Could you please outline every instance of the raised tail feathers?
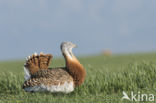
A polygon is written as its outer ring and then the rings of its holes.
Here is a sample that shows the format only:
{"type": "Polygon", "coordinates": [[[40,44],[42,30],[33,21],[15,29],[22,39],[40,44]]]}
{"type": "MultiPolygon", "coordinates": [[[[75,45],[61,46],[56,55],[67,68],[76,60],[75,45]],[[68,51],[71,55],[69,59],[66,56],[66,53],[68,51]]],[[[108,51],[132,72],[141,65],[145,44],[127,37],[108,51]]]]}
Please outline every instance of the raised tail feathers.
{"type": "Polygon", "coordinates": [[[52,55],[50,54],[43,54],[42,51],[39,55],[36,53],[35,52],[32,56],[28,56],[28,58],[26,58],[26,62],[24,66],[25,80],[28,80],[31,76],[33,74],[37,72],[38,70],[43,69],[48,69],[48,67],[50,64],[52,57],[52,55]]]}

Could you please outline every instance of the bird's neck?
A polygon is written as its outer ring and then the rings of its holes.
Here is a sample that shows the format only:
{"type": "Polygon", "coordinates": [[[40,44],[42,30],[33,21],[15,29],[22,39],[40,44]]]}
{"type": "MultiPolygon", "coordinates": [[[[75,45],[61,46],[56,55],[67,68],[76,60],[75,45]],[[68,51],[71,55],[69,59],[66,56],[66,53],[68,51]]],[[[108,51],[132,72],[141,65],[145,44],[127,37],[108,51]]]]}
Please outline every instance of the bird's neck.
{"type": "Polygon", "coordinates": [[[81,85],[84,81],[86,74],[84,67],[82,65],[74,55],[71,50],[70,50],[63,52],[63,53],[66,63],[66,67],[69,73],[74,79],[75,86],[77,86],[81,85]]]}
{"type": "Polygon", "coordinates": [[[73,49],[67,49],[65,48],[62,52],[65,58],[65,60],[74,60],[72,59],[77,58],[73,55],[72,50],[73,49]]]}

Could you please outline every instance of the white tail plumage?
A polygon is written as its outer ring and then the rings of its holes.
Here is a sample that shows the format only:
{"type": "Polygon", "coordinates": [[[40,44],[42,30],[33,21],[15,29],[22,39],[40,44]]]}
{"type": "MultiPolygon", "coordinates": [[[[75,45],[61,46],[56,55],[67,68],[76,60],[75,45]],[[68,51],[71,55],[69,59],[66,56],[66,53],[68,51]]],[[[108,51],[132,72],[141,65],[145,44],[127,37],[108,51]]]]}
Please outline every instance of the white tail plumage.
{"type": "Polygon", "coordinates": [[[25,80],[28,80],[30,78],[30,74],[29,70],[25,67],[24,68],[24,76],[25,80]]]}

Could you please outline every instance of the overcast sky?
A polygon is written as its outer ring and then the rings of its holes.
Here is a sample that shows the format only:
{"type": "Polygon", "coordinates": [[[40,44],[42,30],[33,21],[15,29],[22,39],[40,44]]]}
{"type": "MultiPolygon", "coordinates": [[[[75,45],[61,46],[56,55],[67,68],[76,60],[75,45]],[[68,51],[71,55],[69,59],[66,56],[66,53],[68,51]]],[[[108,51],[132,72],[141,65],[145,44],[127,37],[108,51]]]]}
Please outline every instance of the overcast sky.
{"type": "Polygon", "coordinates": [[[0,0],[0,60],[9,59],[15,59],[22,58],[33,53],[42,51],[46,53],[52,53],[50,54],[61,56],[60,47],[60,43],[63,41],[71,41],[79,46],[73,51],[77,55],[81,55],[96,54],[108,49],[115,53],[147,52],[156,51],[156,0],[0,0]]]}

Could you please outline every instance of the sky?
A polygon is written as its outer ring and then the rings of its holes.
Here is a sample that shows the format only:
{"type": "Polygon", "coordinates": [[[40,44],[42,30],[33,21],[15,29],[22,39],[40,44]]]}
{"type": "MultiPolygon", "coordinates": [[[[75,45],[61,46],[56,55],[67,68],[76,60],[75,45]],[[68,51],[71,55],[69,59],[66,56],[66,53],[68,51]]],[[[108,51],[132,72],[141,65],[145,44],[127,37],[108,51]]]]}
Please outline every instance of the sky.
{"type": "Polygon", "coordinates": [[[43,51],[43,52],[52,54],[55,56],[61,56],[60,45],[62,41],[71,41],[79,46],[72,51],[77,55],[92,55],[100,53],[105,50],[110,50],[114,53],[123,53],[146,52],[151,52],[156,51],[156,0],[0,0],[0,60],[13,59],[21,59],[35,52],[43,51]]]}

